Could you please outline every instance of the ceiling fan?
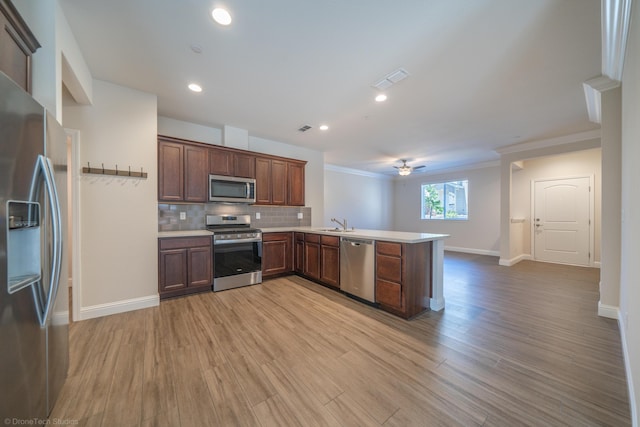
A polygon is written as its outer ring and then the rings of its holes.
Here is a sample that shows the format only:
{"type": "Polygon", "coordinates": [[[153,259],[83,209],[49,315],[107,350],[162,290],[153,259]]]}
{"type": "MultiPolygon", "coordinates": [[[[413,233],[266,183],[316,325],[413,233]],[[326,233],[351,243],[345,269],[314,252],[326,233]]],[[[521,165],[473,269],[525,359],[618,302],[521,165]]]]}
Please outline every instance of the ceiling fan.
{"type": "Polygon", "coordinates": [[[402,163],[403,163],[402,166],[392,166],[397,169],[400,176],[406,176],[410,174],[414,171],[425,167],[425,165],[418,166],[414,167],[407,165],[407,160],[401,159],[402,163]]]}

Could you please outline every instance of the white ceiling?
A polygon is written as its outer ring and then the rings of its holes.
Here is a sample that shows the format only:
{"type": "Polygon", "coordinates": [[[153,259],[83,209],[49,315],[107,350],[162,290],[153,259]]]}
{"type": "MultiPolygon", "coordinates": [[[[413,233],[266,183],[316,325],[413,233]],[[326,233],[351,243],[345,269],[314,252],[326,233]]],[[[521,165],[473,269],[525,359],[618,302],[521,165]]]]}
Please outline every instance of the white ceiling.
{"type": "Polygon", "coordinates": [[[373,172],[394,173],[399,159],[409,159],[411,165],[427,164],[427,171],[497,160],[495,149],[521,142],[555,137],[599,128],[588,120],[582,82],[601,74],[600,0],[273,0],[60,0],[61,6],[94,77],[158,95],[158,115],[216,127],[227,125],[248,130],[251,135],[324,151],[326,163],[373,172]],[[410,76],[387,90],[388,101],[375,103],[376,89],[371,85],[401,66],[410,76]],[[229,9],[235,21],[227,28],[212,21],[210,11],[221,3],[229,9]],[[204,91],[197,95],[186,89],[191,80],[203,85],[204,91]],[[313,127],[304,134],[296,130],[305,123],[313,127]],[[202,53],[193,53],[191,44],[201,45],[202,53]],[[331,126],[327,132],[317,129],[322,122],[331,126]]]}

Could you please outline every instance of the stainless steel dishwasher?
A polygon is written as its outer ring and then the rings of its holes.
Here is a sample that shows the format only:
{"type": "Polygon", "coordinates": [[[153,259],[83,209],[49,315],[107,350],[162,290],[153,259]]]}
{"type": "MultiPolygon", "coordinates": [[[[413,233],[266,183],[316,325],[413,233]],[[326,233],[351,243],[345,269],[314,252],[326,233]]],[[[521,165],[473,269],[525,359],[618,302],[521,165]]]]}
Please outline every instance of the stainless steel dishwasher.
{"type": "Polygon", "coordinates": [[[340,264],[340,289],[344,292],[370,302],[375,302],[375,274],[374,242],[371,240],[341,237],[340,264]]]}

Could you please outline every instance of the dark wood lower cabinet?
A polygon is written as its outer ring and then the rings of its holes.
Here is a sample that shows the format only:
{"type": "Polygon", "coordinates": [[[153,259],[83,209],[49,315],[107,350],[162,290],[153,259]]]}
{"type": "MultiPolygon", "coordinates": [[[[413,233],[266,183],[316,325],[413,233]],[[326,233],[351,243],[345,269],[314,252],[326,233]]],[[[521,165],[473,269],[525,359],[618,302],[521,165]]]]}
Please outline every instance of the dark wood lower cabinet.
{"type": "MultiPolygon", "coordinates": [[[[407,319],[415,316],[428,309],[432,283],[432,242],[424,242],[411,244],[385,241],[376,241],[375,260],[375,299],[380,309],[407,319]]],[[[294,273],[336,289],[340,289],[340,237],[310,233],[296,232],[292,233],[263,233],[263,278],[294,273]]]]}
{"type": "Polygon", "coordinates": [[[411,244],[392,242],[376,241],[376,301],[380,306],[384,310],[404,318],[410,318],[428,309],[428,300],[431,291],[432,261],[432,242],[426,242],[411,244]]]}
{"type": "Polygon", "coordinates": [[[336,236],[330,236],[311,233],[305,233],[295,232],[293,238],[293,272],[334,288],[339,288],[340,272],[340,238],[336,236]]]}
{"type": "Polygon", "coordinates": [[[304,265],[303,274],[308,277],[315,280],[320,280],[320,235],[316,234],[305,233],[304,256],[304,265]]]}
{"type": "Polygon", "coordinates": [[[304,273],[304,245],[305,233],[295,232],[294,235],[294,272],[301,275],[304,273]]]}
{"type": "Polygon", "coordinates": [[[329,236],[321,235],[320,260],[320,281],[329,286],[336,288],[340,288],[340,238],[336,236],[329,236]]]}
{"type": "Polygon", "coordinates": [[[262,246],[263,250],[262,261],[262,270],[263,278],[275,277],[279,275],[290,274],[293,270],[293,247],[292,242],[294,233],[288,232],[282,233],[264,233],[262,246]]]}
{"type": "Polygon", "coordinates": [[[159,239],[159,278],[158,289],[161,299],[170,297],[211,290],[213,279],[212,237],[204,236],[192,237],[166,238],[159,239]]]}

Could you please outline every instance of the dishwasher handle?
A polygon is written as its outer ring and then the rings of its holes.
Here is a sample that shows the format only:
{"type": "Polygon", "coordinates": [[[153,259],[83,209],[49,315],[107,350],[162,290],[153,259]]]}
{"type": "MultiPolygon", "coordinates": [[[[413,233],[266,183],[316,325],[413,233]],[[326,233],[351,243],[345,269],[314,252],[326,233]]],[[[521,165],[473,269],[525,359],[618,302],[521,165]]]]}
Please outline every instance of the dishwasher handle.
{"type": "Polygon", "coordinates": [[[349,238],[344,238],[343,236],[342,241],[343,243],[350,244],[351,246],[372,245],[374,241],[370,240],[365,240],[349,238]]]}

